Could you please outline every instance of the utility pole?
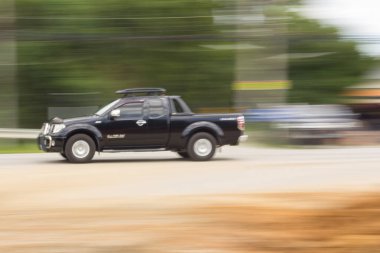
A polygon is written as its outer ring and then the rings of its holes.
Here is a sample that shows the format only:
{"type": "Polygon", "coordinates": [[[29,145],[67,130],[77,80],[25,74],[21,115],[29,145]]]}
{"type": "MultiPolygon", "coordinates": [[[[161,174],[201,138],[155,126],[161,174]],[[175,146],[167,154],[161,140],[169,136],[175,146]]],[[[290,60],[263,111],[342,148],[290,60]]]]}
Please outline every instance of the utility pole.
{"type": "Polygon", "coordinates": [[[17,65],[16,36],[15,0],[1,0],[0,3],[0,128],[14,128],[18,127],[18,92],[16,78],[17,65]]]}
{"type": "Polygon", "coordinates": [[[290,84],[287,77],[287,45],[286,34],[287,30],[286,17],[281,15],[281,8],[286,4],[286,0],[236,0],[236,14],[237,20],[236,24],[237,44],[235,70],[235,82],[233,86],[234,92],[234,105],[238,108],[263,108],[286,103],[286,94],[290,84]],[[280,13],[271,17],[270,12],[280,13]]]}

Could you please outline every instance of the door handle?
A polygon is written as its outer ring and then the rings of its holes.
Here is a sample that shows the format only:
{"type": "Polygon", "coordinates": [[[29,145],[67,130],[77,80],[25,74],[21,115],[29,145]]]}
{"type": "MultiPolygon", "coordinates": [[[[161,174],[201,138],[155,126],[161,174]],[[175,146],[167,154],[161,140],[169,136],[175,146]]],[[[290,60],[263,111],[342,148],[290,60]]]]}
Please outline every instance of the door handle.
{"type": "Polygon", "coordinates": [[[136,123],[138,126],[142,126],[146,124],[146,121],[144,120],[140,120],[136,121],[136,123]]]}

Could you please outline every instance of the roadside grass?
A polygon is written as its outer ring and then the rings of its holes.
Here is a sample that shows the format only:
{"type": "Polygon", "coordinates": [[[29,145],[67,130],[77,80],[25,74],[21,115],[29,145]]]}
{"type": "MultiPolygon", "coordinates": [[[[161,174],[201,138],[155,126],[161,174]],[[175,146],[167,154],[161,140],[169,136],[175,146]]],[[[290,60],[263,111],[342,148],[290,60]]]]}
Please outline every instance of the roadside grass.
{"type": "Polygon", "coordinates": [[[0,139],[0,154],[5,154],[26,153],[37,153],[41,152],[38,148],[37,144],[35,140],[18,140],[0,139]]]}

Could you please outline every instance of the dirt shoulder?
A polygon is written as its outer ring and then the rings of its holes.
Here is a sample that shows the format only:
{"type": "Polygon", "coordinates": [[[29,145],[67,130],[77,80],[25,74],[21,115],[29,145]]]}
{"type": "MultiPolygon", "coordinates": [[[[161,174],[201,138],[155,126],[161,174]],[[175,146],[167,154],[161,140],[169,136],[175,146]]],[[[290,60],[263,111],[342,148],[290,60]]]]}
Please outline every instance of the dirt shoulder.
{"type": "Polygon", "coordinates": [[[278,194],[211,195],[207,196],[166,197],[135,202],[125,200],[109,206],[83,205],[77,208],[70,207],[65,208],[63,203],[57,206],[28,208],[24,206],[0,209],[0,252],[15,253],[55,252],[76,253],[99,253],[152,252],[156,253],[167,252],[232,252],[236,253],[257,252],[266,253],[285,252],[377,252],[380,248],[380,193],[283,193],[278,194]]]}

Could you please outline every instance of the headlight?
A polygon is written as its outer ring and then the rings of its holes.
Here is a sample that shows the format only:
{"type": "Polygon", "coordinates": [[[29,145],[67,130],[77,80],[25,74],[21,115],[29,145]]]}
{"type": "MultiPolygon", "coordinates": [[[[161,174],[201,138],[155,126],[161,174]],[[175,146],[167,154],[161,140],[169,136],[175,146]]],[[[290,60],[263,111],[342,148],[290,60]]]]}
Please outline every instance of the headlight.
{"type": "Polygon", "coordinates": [[[52,127],[52,131],[53,135],[55,133],[61,132],[60,131],[65,128],[65,125],[63,124],[54,124],[52,127]]]}
{"type": "Polygon", "coordinates": [[[45,135],[49,133],[50,129],[50,125],[48,123],[44,123],[42,126],[41,131],[40,132],[45,135]]]}

